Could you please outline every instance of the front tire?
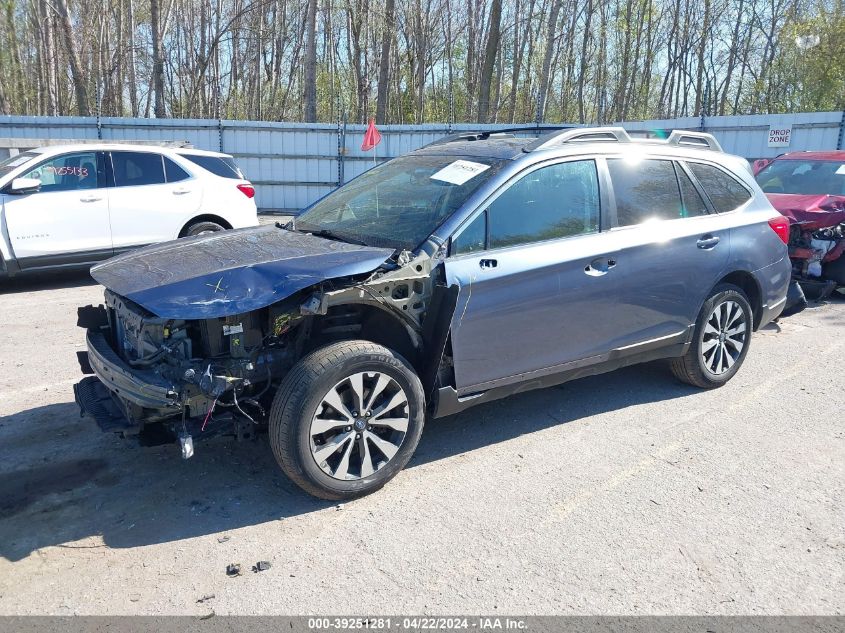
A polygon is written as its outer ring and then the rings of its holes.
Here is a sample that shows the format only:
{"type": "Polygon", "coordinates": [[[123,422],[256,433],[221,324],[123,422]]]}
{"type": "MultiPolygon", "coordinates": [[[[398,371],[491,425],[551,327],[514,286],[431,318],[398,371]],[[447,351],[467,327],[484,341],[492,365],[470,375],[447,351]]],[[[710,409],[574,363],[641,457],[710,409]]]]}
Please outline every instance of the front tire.
{"type": "Polygon", "coordinates": [[[753,325],[753,313],[746,295],[739,287],[729,284],[720,284],[712,292],[702,307],[697,320],[692,343],[684,356],[672,360],[671,367],[674,374],[681,381],[700,388],[710,389],[722,386],[737,373],[748,352],[753,325]]]}
{"type": "Polygon", "coordinates": [[[318,349],[303,357],[285,377],[276,394],[269,417],[269,430],[271,446],[278,463],[288,477],[308,493],[327,500],[345,500],[368,494],[382,487],[407,464],[418,444],[424,424],[425,398],[419,378],[406,360],[386,347],[365,341],[341,341],[318,349]]]}

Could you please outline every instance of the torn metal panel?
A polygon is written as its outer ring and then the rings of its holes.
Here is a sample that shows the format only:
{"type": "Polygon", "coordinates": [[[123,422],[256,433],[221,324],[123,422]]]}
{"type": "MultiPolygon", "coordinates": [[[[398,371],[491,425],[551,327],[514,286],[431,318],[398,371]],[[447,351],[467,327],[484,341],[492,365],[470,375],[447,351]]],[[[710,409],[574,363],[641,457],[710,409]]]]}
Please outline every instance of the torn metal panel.
{"type": "MultiPolygon", "coordinates": [[[[432,291],[432,268],[437,262],[424,253],[413,259],[408,259],[405,252],[399,255],[400,266],[394,270],[386,272],[378,272],[365,281],[342,289],[316,292],[301,305],[302,314],[323,315],[334,305],[353,303],[366,303],[375,304],[387,309],[400,317],[416,331],[420,329],[432,291]]],[[[419,337],[415,333],[413,339],[419,337]]]]}
{"type": "Polygon", "coordinates": [[[161,318],[203,319],[250,312],[277,302],[307,287],[329,279],[372,273],[394,253],[392,249],[361,246],[289,231],[270,226],[234,231],[227,231],[140,249],[114,258],[93,268],[91,273],[94,279],[116,293],[129,299],[161,318]]]}

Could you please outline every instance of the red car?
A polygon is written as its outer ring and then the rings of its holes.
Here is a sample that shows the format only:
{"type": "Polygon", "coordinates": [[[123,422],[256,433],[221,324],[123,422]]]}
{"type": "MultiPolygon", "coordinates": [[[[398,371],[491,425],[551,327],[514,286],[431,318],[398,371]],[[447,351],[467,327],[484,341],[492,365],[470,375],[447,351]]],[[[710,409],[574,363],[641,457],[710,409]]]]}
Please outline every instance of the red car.
{"type": "Polygon", "coordinates": [[[797,152],[785,154],[771,161],[761,160],[753,163],[756,179],[774,207],[791,221],[789,252],[793,265],[793,275],[810,295],[827,296],[838,287],[845,287],[845,192],[845,151],[827,151],[823,152],[797,152]]]}

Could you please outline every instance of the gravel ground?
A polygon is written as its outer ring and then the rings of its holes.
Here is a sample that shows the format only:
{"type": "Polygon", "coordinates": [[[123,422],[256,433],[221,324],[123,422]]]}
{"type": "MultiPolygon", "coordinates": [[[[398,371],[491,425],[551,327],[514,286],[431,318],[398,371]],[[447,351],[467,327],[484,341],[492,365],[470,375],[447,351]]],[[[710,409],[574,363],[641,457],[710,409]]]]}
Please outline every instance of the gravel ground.
{"type": "Polygon", "coordinates": [[[707,393],[674,382],[661,364],[650,364],[522,395],[429,423],[412,464],[381,492],[339,507],[301,494],[277,469],[265,437],[239,444],[222,439],[198,446],[195,458],[182,462],[175,446],[143,448],[102,432],[78,414],[70,387],[80,377],[74,353],[83,348],[83,332],[75,327],[75,307],[100,300],[102,290],[82,276],[57,276],[48,281],[6,283],[0,294],[0,614],[277,614],[400,613],[675,614],[842,614],[845,610],[845,429],[843,423],[845,300],[837,298],[756,333],[745,366],[731,384],[707,393]],[[243,576],[227,578],[226,564],[241,563],[243,576]],[[250,567],[262,559],[272,568],[255,574],[250,567]]]}

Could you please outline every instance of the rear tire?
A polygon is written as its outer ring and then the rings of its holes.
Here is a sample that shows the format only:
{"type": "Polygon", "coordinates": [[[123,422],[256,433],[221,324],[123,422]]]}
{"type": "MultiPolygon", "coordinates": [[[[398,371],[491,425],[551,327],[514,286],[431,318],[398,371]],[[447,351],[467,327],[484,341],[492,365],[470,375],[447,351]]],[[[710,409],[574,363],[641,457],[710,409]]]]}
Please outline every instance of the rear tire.
{"type": "Polygon", "coordinates": [[[281,468],[291,480],[308,493],[327,500],[345,500],[368,494],[381,488],[407,464],[418,444],[424,424],[425,398],[419,378],[406,360],[386,347],[365,341],[343,341],[327,345],[304,356],[284,378],[275,396],[269,418],[269,433],[272,450],[281,468]]]}
{"type": "Polygon", "coordinates": [[[209,221],[200,221],[187,226],[182,235],[184,237],[188,237],[201,235],[225,230],[225,227],[217,223],[209,221]]]}
{"type": "Polygon", "coordinates": [[[734,376],[741,366],[748,352],[753,325],[753,312],[745,294],[739,287],[729,284],[720,284],[712,292],[702,307],[697,319],[692,343],[684,356],[671,360],[671,370],[680,381],[701,388],[710,389],[722,386],[734,376]]]}

